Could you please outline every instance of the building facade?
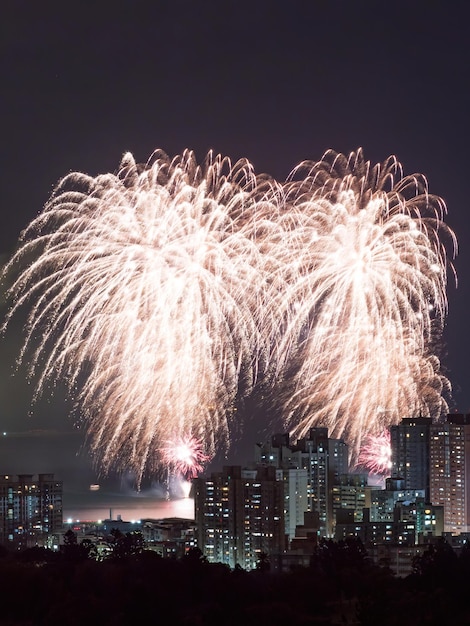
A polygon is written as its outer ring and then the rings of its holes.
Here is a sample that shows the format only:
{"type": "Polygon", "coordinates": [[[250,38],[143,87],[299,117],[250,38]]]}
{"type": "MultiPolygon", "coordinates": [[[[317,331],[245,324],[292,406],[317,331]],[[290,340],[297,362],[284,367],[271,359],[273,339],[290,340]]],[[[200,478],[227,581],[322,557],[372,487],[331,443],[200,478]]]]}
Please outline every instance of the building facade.
{"type": "Polygon", "coordinates": [[[268,555],[282,552],[286,546],[284,515],[284,487],[282,472],[273,466],[261,467],[253,470],[243,469],[239,466],[225,466],[221,472],[214,472],[208,477],[198,477],[195,481],[195,520],[197,528],[197,540],[198,546],[209,561],[223,563],[233,568],[238,565],[247,570],[255,569],[262,553],[268,555]]]}
{"type": "Polygon", "coordinates": [[[353,512],[354,521],[358,522],[363,520],[363,510],[366,504],[367,474],[354,474],[348,473],[339,475],[334,482],[331,489],[332,495],[333,516],[335,523],[341,519],[341,512],[346,510],[353,512]]]}
{"type": "Polygon", "coordinates": [[[296,532],[296,527],[304,524],[304,514],[310,510],[311,502],[309,497],[310,489],[310,482],[307,469],[303,468],[300,452],[294,452],[289,442],[289,433],[274,434],[270,440],[262,444],[256,444],[254,458],[255,467],[273,466],[282,472],[282,478],[284,486],[284,512],[285,532],[289,540],[294,539],[296,532]]]}
{"type": "Polygon", "coordinates": [[[55,479],[53,474],[22,474],[17,476],[7,475],[0,475],[0,544],[7,546],[13,546],[19,548],[25,548],[37,545],[47,545],[52,536],[61,534],[63,520],[63,510],[62,506],[63,488],[62,482],[55,479]]]}
{"type": "Polygon", "coordinates": [[[310,512],[317,513],[319,536],[332,536],[335,522],[335,514],[333,510],[333,486],[339,483],[348,471],[348,445],[341,439],[333,439],[328,437],[328,429],[323,427],[312,427],[305,437],[298,439],[295,443],[291,443],[288,434],[276,434],[267,443],[255,445],[255,465],[271,465],[284,471],[285,491],[285,510],[286,532],[291,540],[295,535],[295,527],[303,524],[303,514],[310,512]]]}
{"type": "Polygon", "coordinates": [[[470,531],[470,414],[449,414],[445,423],[435,423],[431,428],[430,451],[430,499],[433,504],[444,506],[444,530],[449,533],[458,534],[470,531]]]}
{"type": "Polygon", "coordinates": [[[398,424],[390,427],[392,476],[403,479],[405,490],[424,490],[426,501],[430,496],[429,475],[430,436],[432,423],[432,417],[405,418],[398,424]]]}
{"type": "Polygon", "coordinates": [[[385,489],[370,488],[366,493],[366,505],[370,510],[370,520],[374,522],[388,522],[394,520],[395,510],[398,503],[410,504],[420,500],[425,501],[425,489],[405,489],[405,480],[388,477],[385,482],[385,489]]]}

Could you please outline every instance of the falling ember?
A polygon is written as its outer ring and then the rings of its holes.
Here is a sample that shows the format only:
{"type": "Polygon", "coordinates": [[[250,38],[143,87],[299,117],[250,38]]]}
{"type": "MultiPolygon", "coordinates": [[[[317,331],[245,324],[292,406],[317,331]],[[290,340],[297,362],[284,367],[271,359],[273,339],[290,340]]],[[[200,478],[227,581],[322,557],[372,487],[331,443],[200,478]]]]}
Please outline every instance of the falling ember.
{"type": "Polygon", "coordinates": [[[392,464],[391,457],[391,447],[390,432],[387,430],[377,436],[369,435],[364,438],[363,444],[358,458],[357,467],[367,470],[369,473],[381,476],[385,478],[390,476],[392,464]]]}

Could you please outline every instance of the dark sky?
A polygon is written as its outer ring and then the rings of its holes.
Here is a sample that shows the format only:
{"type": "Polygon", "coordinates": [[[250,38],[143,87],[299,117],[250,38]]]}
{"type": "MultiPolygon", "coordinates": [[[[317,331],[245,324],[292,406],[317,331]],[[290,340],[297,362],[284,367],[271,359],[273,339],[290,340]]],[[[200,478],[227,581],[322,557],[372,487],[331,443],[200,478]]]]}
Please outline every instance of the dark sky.
{"type": "MultiPolygon", "coordinates": [[[[442,364],[454,387],[454,408],[470,412],[468,306],[470,299],[470,221],[468,217],[470,114],[470,27],[467,2],[409,1],[253,1],[198,2],[181,0],[62,3],[8,0],[1,7],[1,211],[0,253],[5,261],[13,250],[20,232],[41,209],[59,178],[75,169],[94,175],[116,169],[123,152],[130,150],[138,161],[145,161],[156,147],[172,156],[191,147],[201,161],[210,148],[235,160],[246,156],[257,169],[283,180],[302,159],[319,159],[327,148],[347,153],[361,146],[373,163],[395,154],[408,174],[420,172],[427,176],[431,192],[443,197],[448,207],[447,221],[457,234],[460,250],[455,262],[459,284],[449,286],[449,310],[442,364]]],[[[51,448],[19,445],[27,436],[9,435],[0,440],[0,472],[35,471],[38,464],[88,482],[92,473],[85,452],[77,457],[82,435],[73,431],[63,393],[40,404],[30,416],[32,388],[24,383],[24,371],[11,378],[12,363],[20,342],[13,327],[2,342],[2,378],[0,382],[0,430],[17,433],[35,430],[34,441],[49,441],[51,448]]]]}

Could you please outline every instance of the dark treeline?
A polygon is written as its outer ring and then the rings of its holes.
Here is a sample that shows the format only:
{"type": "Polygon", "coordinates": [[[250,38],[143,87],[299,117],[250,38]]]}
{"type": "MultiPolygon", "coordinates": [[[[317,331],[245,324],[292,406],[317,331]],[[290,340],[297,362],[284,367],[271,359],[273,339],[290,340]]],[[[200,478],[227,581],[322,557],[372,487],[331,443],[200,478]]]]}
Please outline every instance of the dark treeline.
{"type": "Polygon", "coordinates": [[[181,559],[165,559],[145,548],[140,536],[118,534],[114,537],[113,549],[108,558],[97,561],[93,545],[86,541],[80,543],[70,534],[60,553],[43,548],[32,548],[15,553],[2,549],[0,559],[0,625],[23,626],[100,624],[106,626],[152,623],[192,626],[281,626],[347,624],[373,626],[436,625],[470,625],[470,596],[467,591],[470,574],[470,549],[464,548],[458,556],[445,541],[429,548],[414,562],[414,573],[405,578],[397,578],[387,568],[373,565],[360,542],[354,540],[343,542],[321,541],[308,567],[292,569],[289,573],[274,572],[266,555],[261,555],[256,570],[248,572],[240,568],[231,569],[221,564],[208,563],[198,549],[192,549],[181,559]]]}

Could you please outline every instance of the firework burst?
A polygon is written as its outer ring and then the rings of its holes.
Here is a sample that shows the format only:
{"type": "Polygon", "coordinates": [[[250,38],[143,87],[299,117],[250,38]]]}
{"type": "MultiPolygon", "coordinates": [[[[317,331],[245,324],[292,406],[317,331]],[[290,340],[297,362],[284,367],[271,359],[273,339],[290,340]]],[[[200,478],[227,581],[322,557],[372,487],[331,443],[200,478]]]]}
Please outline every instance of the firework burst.
{"type": "Polygon", "coordinates": [[[182,436],[168,441],[163,450],[162,457],[164,462],[170,473],[180,476],[187,480],[195,479],[204,470],[205,464],[211,459],[204,451],[204,447],[200,441],[194,437],[190,436],[182,436]]]}
{"type": "Polygon", "coordinates": [[[133,469],[140,478],[146,467],[157,467],[162,460],[157,453],[169,433],[188,431],[204,443],[208,455],[228,441],[229,431],[226,414],[242,385],[248,392],[255,380],[262,349],[255,312],[265,278],[250,219],[254,193],[260,187],[249,163],[241,160],[233,166],[228,159],[209,154],[201,167],[189,151],[172,160],[158,151],[144,167],[137,165],[130,154],[124,156],[119,173],[92,177],[75,173],[61,180],[46,208],[23,232],[19,249],[4,271],[13,281],[9,292],[14,302],[4,326],[21,307],[30,306],[25,340],[20,362],[32,351],[30,376],[38,376],[37,395],[42,393],[48,381],[66,380],[86,422],[90,445],[104,472],[115,466],[133,469]]]}
{"type": "Polygon", "coordinates": [[[368,435],[364,438],[357,462],[357,468],[365,469],[372,474],[389,478],[392,466],[391,455],[391,447],[390,434],[389,430],[385,430],[381,434],[376,436],[368,435]]]}
{"type": "Polygon", "coordinates": [[[137,476],[166,464],[187,473],[230,442],[230,410],[242,393],[248,395],[260,384],[283,413],[287,430],[301,437],[313,426],[327,426],[332,436],[345,438],[356,461],[362,442],[409,414],[431,414],[434,418],[447,411],[445,395],[451,391],[436,354],[447,309],[446,291],[447,275],[456,246],[455,236],[444,222],[446,209],[443,200],[429,194],[423,175],[405,176],[395,157],[372,167],[360,150],[347,156],[328,151],[318,163],[301,163],[283,185],[256,173],[246,159],[232,165],[228,158],[209,153],[201,166],[189,150],[172,159],[158,150],[144,166],[125,154],[118,173],[92,177],[75,172],[61,180],[43,211],[23,232],[18,250],[3,271],[12,304],[2,330],[18,312],[28,306],[28,320],[20,362],[28,358],[39,396],[50,381],[66,380],[86,424],[91,449],[105,472],[113,466],[134,470],[137,476]],[[161,446],[177,433],[188,433],[200,448],[187,465],[167,453],[177,445],[161,446]]]}
{"type": "Polygon", "coordinates": [[[373,167],[364,159],[361,151],[346,156],[329,151],[318,163],[304,163],[294,170],[285,191],[290,223],[296,224],[283,239],[288,279],[283,295],[273,298],[274,306],[283,320],[276,361],[282,373],[295,363],[295,373],[288,383],[284,411],[290,431],[302,436],[314,425],[328,426],[332,436],[345,438],[350,445],[352,461],[356,459],[365,435],[380,435],[386,426],[407,415],[426,414],[437,417],[448,412],[445,396],[450,390],[449,381],[442,375],[435,349],[440,339],[447,310],[446,287],[449,258],[456,250],[455,236],[444,223],[445,205],[441,199],[429,194],[425,178],[420,175],[403,177],[400,164],[394,158],[373,167]]]}

